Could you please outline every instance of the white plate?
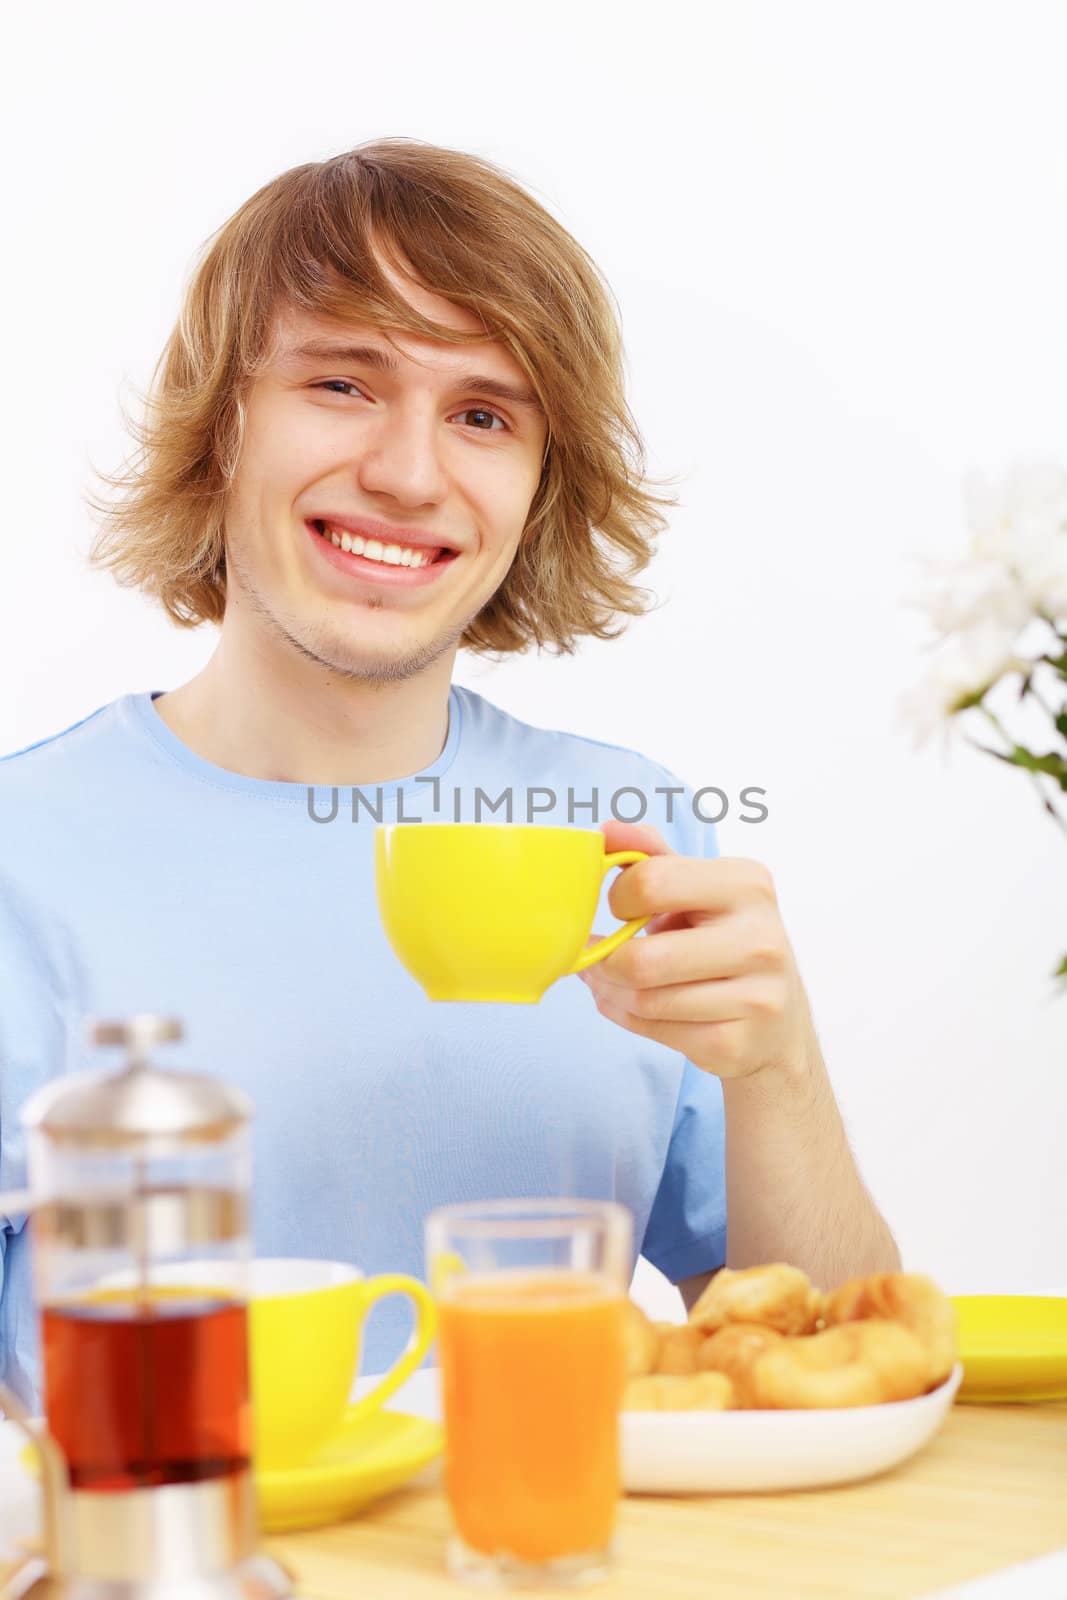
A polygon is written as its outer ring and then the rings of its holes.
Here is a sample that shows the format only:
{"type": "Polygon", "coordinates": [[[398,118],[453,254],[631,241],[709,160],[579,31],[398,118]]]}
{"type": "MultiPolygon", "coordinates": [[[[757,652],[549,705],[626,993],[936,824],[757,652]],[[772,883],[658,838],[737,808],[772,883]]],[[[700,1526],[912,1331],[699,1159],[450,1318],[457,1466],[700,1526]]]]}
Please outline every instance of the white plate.
{"type": "Polygon", "coordinates": [[[886,1470],[914,1454],[936,1433],[950,1408],[964,1371],[959,1363],[939,1388],[919,1398],[867,1407],[802,1411],[730,1411],[624,1412],[622,1419],[622,1480],[627,1491],[653,1493],[781,1491],[822,1487],[862,1479],[886,1470]]]}

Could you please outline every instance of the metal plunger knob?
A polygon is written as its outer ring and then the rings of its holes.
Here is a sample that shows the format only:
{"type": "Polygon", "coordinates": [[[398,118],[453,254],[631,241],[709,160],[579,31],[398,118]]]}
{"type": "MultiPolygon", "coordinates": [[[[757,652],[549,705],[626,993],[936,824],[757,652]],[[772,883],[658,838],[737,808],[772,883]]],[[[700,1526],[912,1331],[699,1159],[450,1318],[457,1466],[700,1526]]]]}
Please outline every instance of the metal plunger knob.
{"type": "Polygon", "coordinates": [[[143,1061],[158,1044],[181,1040],[185,1034],[181,1019],[149,1014],[137,1014],[124,1020],[110,1021],[87,1020],[84,1032],[89,1043],[97,1045],[118,1045],[126,1047],[132,1059],[143,1061]]]}

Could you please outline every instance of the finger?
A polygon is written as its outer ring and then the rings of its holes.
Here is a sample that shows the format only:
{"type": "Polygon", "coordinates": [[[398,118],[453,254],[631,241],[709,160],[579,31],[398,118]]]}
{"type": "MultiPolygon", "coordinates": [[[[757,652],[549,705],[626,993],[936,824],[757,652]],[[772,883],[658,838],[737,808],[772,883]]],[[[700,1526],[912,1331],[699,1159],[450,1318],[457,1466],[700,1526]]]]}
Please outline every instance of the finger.
{"type": "Polygon", "coordinates": [[[644,931],[648,935],[685,928],[692,926],[688,913],[682,912],[673,912],[658,915],[650,919],[644,931]]]}
{"type": "Polygon", "coordinates": [[[773,973],[781,970],[788,960],[788,946],[783,927],[775,916],[737,914],[652,934],[626,941],[597,967],[606,983],[635,988],[652,988],[665,985],[736,977],[751,973],[773,973]]]}
{"type": "Polygon", "coordinates": [[[651,989],[629,989],[618,986],[590,985],[596,995],[616,1010],[625,1012],[650,1023],[702,1024],[769,1020],[780,1015],[787,999],[783,980],[749,978],[678,984],[651,989]]]}
{"type": "Polygon", "coordinates": [[[707,860],[670,854],[635,863],[624,870],[611,886],[608,899],[612,913],[622,920],[649,915],[677,912],[702,912],[713,914],[734,909],[750,903],[777,904],[772,875],[762,863],[734,857],[721,857],[707,860]]]}
{"type": "Polygon", "coordinates": [[[600,825],[605,841],[605,854],[628,850],[641,850],[650,855],[671,855],[675,853],[656,829],[648,824],[622,822],[612,819],[600,825]]]}
{"type": "Polygon", "coordinates": [[[679,1052],[691,1060],[699,1060],[701,1068],[725,1077],[735,1076],[743,1068],[747,1047],[744,1033],[749,1024],[734,1021],[726,1022],[711,1030],[706,1024],[647,1020],[596,996],[597,1008],[603,1016],[639,1036],[647,1038],[679,1052]]]}

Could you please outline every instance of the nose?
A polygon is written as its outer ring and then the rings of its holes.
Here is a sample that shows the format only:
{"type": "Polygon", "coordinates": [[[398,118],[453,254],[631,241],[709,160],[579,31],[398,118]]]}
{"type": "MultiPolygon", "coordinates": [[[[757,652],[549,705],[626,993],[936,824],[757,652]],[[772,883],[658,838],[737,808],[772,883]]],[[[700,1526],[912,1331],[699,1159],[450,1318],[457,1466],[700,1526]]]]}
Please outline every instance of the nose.
{"type": "Polygon", "coordinates": [[[357,478],[361,488],[370,494],[384,496],[409,509],[441,503],[447,494],[447,479],[441,454],[440,421],[435,411],[415,405],[384,406],[370,428],[361,430],[360,452],[356,465],[357,478]]]}

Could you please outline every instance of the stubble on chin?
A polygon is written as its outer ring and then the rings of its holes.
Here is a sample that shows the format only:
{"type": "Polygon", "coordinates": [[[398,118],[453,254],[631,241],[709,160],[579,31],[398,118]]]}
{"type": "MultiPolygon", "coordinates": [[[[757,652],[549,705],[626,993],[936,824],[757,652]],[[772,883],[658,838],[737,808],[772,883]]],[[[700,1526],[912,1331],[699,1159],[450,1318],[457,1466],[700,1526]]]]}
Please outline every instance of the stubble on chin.
{"type": "Polygon", "coordinates": [[[391,655],[381,652],[375,654],[360,649],[357,642],[347,637],[340,637],[328,630],[314,630],[300,639],[290,635],[290,641],[307,656],[329,670],[334,676],[371,687],[388,685],[405,681],[428,669],[458,643],[468,624],[464,623],[444,636],[411,649],[391,655]]]}
{"type": "MultiPolygon", "coordinates": [[[[277,642],[342,679],[371,687],[402,683],[430,667],[459,642],[476,613],[438,637],[410,649],[391,654],[361,649],[353,630],[342,630],[328,623],[304,623],[273,610],[253,581],[238,552],[228,552],[229,591],[228,602],[235,601],[255,613],[258,624],[277,642]]],[[[376,612],[384,610],[383,597],[373,595],[363,605],[367,611],[376,612]]]]}

